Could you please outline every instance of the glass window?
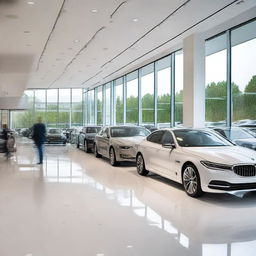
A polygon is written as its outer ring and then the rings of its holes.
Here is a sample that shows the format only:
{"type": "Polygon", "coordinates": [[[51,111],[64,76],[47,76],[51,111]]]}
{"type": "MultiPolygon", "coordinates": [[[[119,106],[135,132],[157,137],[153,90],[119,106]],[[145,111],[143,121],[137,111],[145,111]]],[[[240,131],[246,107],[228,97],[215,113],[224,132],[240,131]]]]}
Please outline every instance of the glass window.
{"type": "Polygon", "coordinates": [[[162,144],[162,140],[164,133],[164,131],[157,131],[155,132],[154,132],[147,137],[147,140],[153,143],[162,144]]]}
{"type": "Polygon", "coordinates": [[[126,87],[126,123],[137,124],[138,122],[138,71],[134,71],[136,72],[131,73],[126,76],[126,82],[127,80],[126,87]]]}
{"type": "Polygon", "coordinates": [[[170,120],[171,110],[171,56],[166,57],[160,60],[155,63],[156,75],[157,97],[157,123],[158,123],[160,127],[170,127],[171,118],[170,120]]]}
{"type": "Polygon", "coordinates": [[[206,48],[205,71],[206,86],[205,89],[205,112],[206,126],[221,126],[226,125],[227,115],[227,83],[226,79],[227,75],[227,59],[226,38],[226,34],[223,34],[212,39],[206,41],[206,48]]]}
{"type": "Polygon", "coordinates": [[[123,78],[121,78],[114,81],[114,115],[115,121],[114,123],[118,125],[119,124],[123,124],[124,122],[124,110],[123,93],[123,78]]]}
{"type": "Polygon", "coordinates": [[[50,89],[48,90],[47,91],[47,109],[46,118],[47,126],[50,127],[56,127],[58,123],[58,89],[50,89]]]}
{"type": "Polygon", "coordinates": [[[144,137],[149,135],[150,132],[144,128],[140,127],[112,127],[111,130],[111,136],[114,137],[127,137],[142,136],[144,137]]]}
{"type": "Polygon", "coordinates": [[[163,136],[162,140],[162,144],[173,144],[174,142],[173,137],[171,133],[172,132],[166,131],[163,136]]]}
{"type": "Polygon", "coordinates": [[[97,93],[96,94],[97,100],[96,98],[97,106],[97,123],[98,125],[102,125],[103,123],[103,110],[102,112],[103,106],[103,99],[102,86],[100,86],[96,88],[97,93]]]}
{"type": "Polygon", "coordinates": [[[87,108],[88,112],[87,111],[88,115],[87,116],[88,120],[88,124],[95,124],[95,90],[92,90],[88,91],[88,110],[87,108]]]}
{"type": "Polygon", "coordinates": [[[255,66],[256,54],[256,20],[243,26],[237,28],[231,31],[231,50],[232,62],[231,66],[232,70],[232,85],[233,113],[233,122],[237,125],[242,125],[245,120],[248,125],[251,120],[256,120],[256,70],[255,66]]]}
{"type": "Polygon", "coordinates": [[[70,104],[71,100],[70,95],[70,89],[59,89],[59,127],[64,128],[69,128],[70,126],[70,104]]]}
{"type": "Polygon", "coordinates": [[[142,124],[153,124],[154,122],[154,66],[155,65],[151,64],[141,69],[140,70],[140,76],[141,96],[141,108],[142,124]]]}
{"type": "Polygon", "coordinates": [[[233,145],[227,140],[223,137],[216,134],[199,130],[179,129],[174,131],[175,136],[179,146],[184,147],[206,147],[225,146],[229,146],[233,145]]]}
{"type": "Polygon", "coordinates": [[[35,90],[34,93],[34,104],[35,115],[34,117],[36,122],[39,117],[40,117],[44,120],[43,121],[45,120],[46,104],[46,90],[35,90]]]}
{"type": "Polygon", "coordinates": [[[181,51],[177,51],[179,52],[175,52],[175,126],[178,126],[183,124],[183,52],[181,51]]]}
{"type": "Polygon", "coordinates": [[[82,126],[83,124],[83,93],[82,89],[72,89],[72,98],[71,105],[72,103],[71,123],[72,126],[82,126]]]}
{"type": "Polygon", "coordinates": [[[111,123],[111,83],[107,83],[105,86],[105,109],[106,115],[105,119],[106,117],[105,123],[106,125],[110,125],[111,123]]]}

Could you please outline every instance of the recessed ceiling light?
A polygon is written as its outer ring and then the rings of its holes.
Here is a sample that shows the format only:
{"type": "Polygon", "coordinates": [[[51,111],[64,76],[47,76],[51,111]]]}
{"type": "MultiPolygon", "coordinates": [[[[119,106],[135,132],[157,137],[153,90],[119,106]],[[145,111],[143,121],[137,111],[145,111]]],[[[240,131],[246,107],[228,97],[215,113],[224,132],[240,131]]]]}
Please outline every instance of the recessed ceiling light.
{"type": "Polygon", "coordinates": [[[105,51],[109,49],[106,47],[103,48],[104,52],[105,51]]]}
{"type": "Polygon", "coordinates": [[[135,18],[131,21],[135,22],[138,22],[138,18],[135,18]]]}
{"type": "Polygon", "coordinates": [[[27,4],[32,5],[36,4],[32,1],[28,1],[27,4]]]}
{"type": "Polygon", "coordinates": [[[71,46],[70,48],[69,46],[68,50],[72,50],[71,46]]]}
{"type": "Polygon", "coordinates": [[[26,44],[26,46],[30,47],[32,45],[30,44],[26,44]]]}
{"type": "Polygon", "coordinates": [[[62,60],[60,58],[56,58],[56,61],[62,60]]]}
{"type": "Polygon", "coordinates": [[[73,43],[78,43],[80,41],[77,39],[73,41],[75,42],[73,43]]]}
{"type": "Polygon", "coordinates": [[[96,9],[92,9],[91,12],[93,13],[97,13],[99,11],[96,9]]]}
{"type": "Polygon", "coordinates": [[[24,33],[30,33],[30,31],[24,31],[24,33]]]}
{"type": "Polygon", "coordinates": [[[238,5],[244,3],[244,0],[240,0],[242,1],[239,1],[235,4],[238,5]]]}

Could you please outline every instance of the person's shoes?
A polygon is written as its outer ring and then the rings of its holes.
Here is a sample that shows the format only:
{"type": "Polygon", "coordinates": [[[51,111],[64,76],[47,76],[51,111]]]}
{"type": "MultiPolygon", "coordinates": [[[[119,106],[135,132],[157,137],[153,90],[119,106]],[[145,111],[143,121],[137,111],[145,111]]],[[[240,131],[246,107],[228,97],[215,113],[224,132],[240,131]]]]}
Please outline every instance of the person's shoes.
{"type": "Polygon", "coordinates": [[[39,162],[36,164],[40,165],[44,163],[43,162],[39,162]]]}

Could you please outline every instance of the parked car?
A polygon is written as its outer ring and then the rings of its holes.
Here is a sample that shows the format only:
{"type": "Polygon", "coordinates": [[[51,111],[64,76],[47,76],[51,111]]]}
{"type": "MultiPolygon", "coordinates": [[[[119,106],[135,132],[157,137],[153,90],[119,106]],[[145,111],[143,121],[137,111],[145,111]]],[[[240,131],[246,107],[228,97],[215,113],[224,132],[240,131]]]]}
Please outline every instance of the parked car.
{"type": "Polygon", "coordinates": [[[236,127],[231,127],[233,128],[214,128],[213,130],[217,132],[223,136],[236,144],[240,146],[246,147],[251,149],[256,150],[256,138],[249,132],[245,129],[236,127]]]}
{"type": "Polygon", "coordinates": [[[256,189],[256,152],[249,149],[237,146],[220,135],[212,131],[196,129],[172,129],[170,128],[156,131],[151,134],[138,145],[138,149],[136,157],[137,170],[139,174],[146,176],[151,171],[172,180],[182,184],[187,194],[192,197],[197,197],[201,196],[203,192],[231,192],[245,190],[245,191],[256,189]]]}
{"type": "Polygon", "coordinates": [[[78,141],[78,137],[80,133],[81,132],[83,127],[75,127],[75,129],[74,127],[70,133],[69,140],[69,142],[72,144],[76,144],[77,146],[78,141]]]}
{"type": "MultiPolygon", "coordinates": [[[[8,138],[8,145],[7,145],[9,152],[15,152],[16,150],[16,143],[15,136],[13,132],[10,132],[8,138]]],[[[6,151],[6,142],[4,138],[4,136],[2,130],[0,132],[0,153],[5,153],[6,151]]]]}
{"type": "Polygon", "coordinates": [[[243,127],[256,127],[256,120],[246,119],[245,120],[241,120],[235,123],[236,126],[243,127]]]}
{"type": "Polygon", "coordinates": [[[94,146],[94,142],[96,134],[100,131],[101,127],[99,126],[86,126],[88,127],[83,127],[83,128],[79,135],[78,134],[77,144],[77,148],[80,148],[80,146],[84,147],[84,149],[87,153],[90,152],[91,148],[92,150],[94,146]]]}
{"type": "Polygon", "coordinates": [[[50,144],[50,143],[54,143],[58,144],[63,143],[61,144],[66,144],[66,137],[62,131],[61,129],[57,128],[48,128],[46,138],[46,142],[50,144]]]}
{"type": "Polygon", "coordinates": [[[118,165],[119,162],[124,161],[135,161],[136,151],[136,145],[151,133],[148,130],[142,127],[134,126],[110,126],[104,128],[97,134],[95,138],[94,151],[96,157],[100,157],[102,155],[110,159],[110,164],[113,166],[118,165]]]}

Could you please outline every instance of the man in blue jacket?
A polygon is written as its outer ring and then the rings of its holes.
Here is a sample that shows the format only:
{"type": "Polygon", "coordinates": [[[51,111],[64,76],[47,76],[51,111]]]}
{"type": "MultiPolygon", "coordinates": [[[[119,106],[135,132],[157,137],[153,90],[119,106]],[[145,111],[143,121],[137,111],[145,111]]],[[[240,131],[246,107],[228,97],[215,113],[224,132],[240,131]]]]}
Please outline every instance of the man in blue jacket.
{"type": "Polygon", "coordinates": [[[42,164],[43,162],[43,146],[45,142],[46,138],[46,128],[44,124],[42,123],[42,119],[40,116],[38,119],[38,123],[34,124],[33,126],[32,135],[32,139],[33,139],[38,150],[39,160],[38,164],[42,164]]]}

